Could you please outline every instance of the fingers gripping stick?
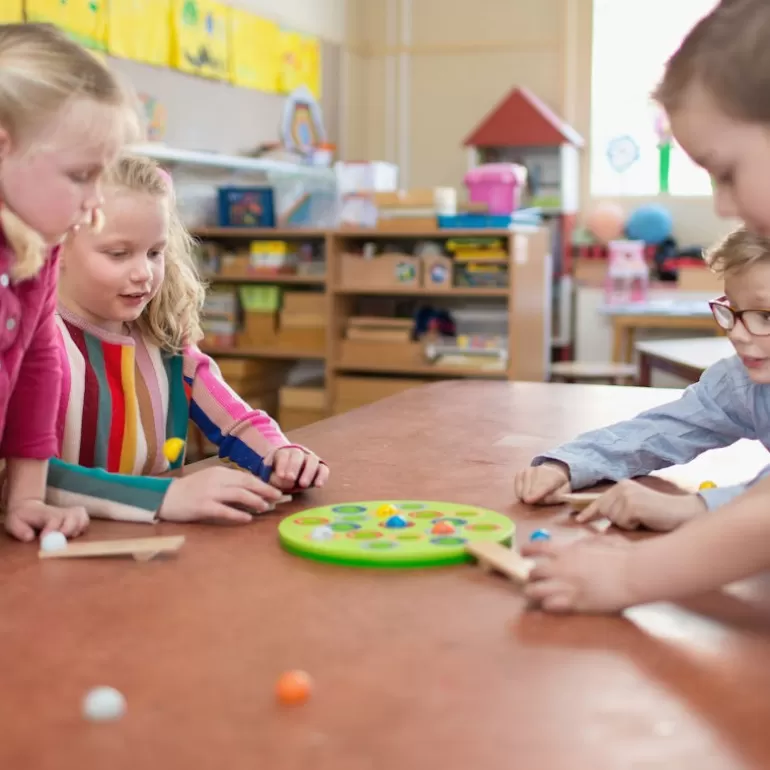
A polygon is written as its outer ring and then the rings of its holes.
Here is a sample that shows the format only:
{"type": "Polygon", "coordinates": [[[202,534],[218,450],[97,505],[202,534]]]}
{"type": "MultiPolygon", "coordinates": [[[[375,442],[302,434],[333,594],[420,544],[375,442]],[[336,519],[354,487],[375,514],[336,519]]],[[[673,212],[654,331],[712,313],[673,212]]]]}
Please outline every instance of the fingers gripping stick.
{"type": "Polygon", "coordinates": [[[498,571],[520,585],[526,584],[529,574],[534,565],[534,560],[524,558],[515,550],[494,542],[485,541],[467,543],[466,548],[467,552],[476,558],[480,566],[487,571],[498,571]]]}

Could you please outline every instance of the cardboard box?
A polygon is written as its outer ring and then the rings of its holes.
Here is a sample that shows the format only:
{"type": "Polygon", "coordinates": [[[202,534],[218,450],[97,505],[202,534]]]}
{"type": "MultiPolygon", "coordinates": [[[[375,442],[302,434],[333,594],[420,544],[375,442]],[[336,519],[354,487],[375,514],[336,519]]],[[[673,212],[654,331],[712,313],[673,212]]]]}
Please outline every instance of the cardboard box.
{"type": "Polygon", "coordinates": [[[340,260],[340,284],[344,287],[396,288],[401,287],[417,287],[420,283],[420,260],[416,257],[407,254],[393,253],[386,253],[367,259],[360,255],[343,253],[340,260]]]}
{"type": "Polygon", "coordinates": [[[257,312],[244,312],[243,331],[240,340],[242,344],[253,347],[272,346],[276,343],[277,333],[277,314],[269,312],[265,313],[257,312]]]}
{"type": "Polygon", "coordinates": [[[284,291],[282,298],[282,311],[286,313],[325,315],[327,304],[327,299],[325,294],[321,292],[316,292],[284,291]]]}

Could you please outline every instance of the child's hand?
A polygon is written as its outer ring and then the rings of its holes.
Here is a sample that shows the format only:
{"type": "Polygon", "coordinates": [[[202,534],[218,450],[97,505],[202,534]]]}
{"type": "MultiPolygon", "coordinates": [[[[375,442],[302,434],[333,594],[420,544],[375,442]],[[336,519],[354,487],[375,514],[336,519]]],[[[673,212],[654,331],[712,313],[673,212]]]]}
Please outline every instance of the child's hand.
{"type": "Polygon", "coordinates": [[[530,504],[548,504],[558,502],[558,496],[571,492],[569,472],[567,467],[561,463],[553,462],[548,462],[534,467],[530,467],[518,472],[514,477],[514,494],[521,501],[530,504]]]}
{"type": "Polygon", "coordinates": [[[242,509],[256,513],[263,512],[281,497],[281,491],[247,472],[223,467],[211,467],[175,480],[170,484],[158,514],[159,518],[169,521],[190,522],[205,520],[217,520],[248,524],[252,519],[252,515],[242,509]]]}
{"type": "Polygon", "coordinates": [[[62,508],[47,504],[40,500],[29,499],[18,502],[8,509],[5,521],[5,527],[8,533],[22,542],[32,542],[35,538],[36,532],[40,531],[42,535],[54,531],[59,531],[68,538],[77,537],[87,529],[89,524],[89,517],[85,508],[78,506],[74,507],[62,508]]]}
{"type": "Polygon", "coordinates": [[[522,555],[539,560],[531,572],[525,592],[529,599],[538,603],[543,610],[550,612],[573,612],[600,613],[615,612],[636,603],[629,576],[631,559],[635,546],[619,536],[600,535],[560,547],[546,540],[527,544],[521,548],[522,555]]]}
{"type": "Polygon", "coordinates": [[[616,526],[625,529],[635,529],[642,526],[658,531],[670,531],[706,511],[705,501],[698,495],[676,495],[658,492],[632,480],[625,480],[616,484],[576,516],[576,522],[585,523],[604,516],[616,526]]]}
{"type": "Polygon", "coordinates": [[[290,490],[297,487],[306,488],[313,486],[320,488],[325,484],[329,476],[329,470],[327,465],[321,462],[317,455],[309,451],[296,447],[285,447],[277,450],[274,456],[273,465],[273,472],[270,479],[270,483],[282,490],[290,490]]]}

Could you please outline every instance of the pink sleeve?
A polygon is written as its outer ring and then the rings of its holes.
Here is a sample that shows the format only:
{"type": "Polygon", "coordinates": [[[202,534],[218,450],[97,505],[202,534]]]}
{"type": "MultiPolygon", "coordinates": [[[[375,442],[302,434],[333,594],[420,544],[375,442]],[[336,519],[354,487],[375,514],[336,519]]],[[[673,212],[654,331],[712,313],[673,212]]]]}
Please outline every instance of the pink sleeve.
{"type": "Polygon", "coordinates": [[[58,455],[59,443],[57,433],[58,407],[60,402],[61,374],[60,348],[55,320],[58,254],[48,260],[36,280],[40,282],[41,306],[37,324],[21,364],[17,381],[9,400],[7,417],[0,455],[8,457],[47,459],[58,455]]]}
{"type": "Polygon", "coordinates": [[[184,367],[185,379],[191,387],[190,416],[210,441],[219,447],[219,456],[236,464],[267,480],[276,450],[283,447],[300,446],[291,443],[274,420],[264,411],[251,409],[225,382],[215,362],[194,346],[188,346],[184,353],[184,367]]]}

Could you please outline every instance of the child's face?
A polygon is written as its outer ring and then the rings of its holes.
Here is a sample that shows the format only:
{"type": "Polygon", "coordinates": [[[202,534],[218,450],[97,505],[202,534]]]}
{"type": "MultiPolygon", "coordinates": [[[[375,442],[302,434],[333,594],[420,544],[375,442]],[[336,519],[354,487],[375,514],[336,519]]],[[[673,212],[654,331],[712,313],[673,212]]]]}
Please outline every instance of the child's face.
{"type": "Polygon", "coordinates": [[[51,245],[59,242],[71,228],[87,219],[91,211],[102,203],[99,185],[102,172],[118,150],[117,142],[110,138],[116,118],[115,109],[89,100],[79,100],[70,105],[48,126],[24,142],[16,143],[0,128],[0,197],[26,224],[35,230],[51,245]],[[94,126],[104,127],[105,136],[96,137],[94,126]]]}
{"type": "MultiPolygon", "coordinates": [[[[728,273],[725,277],[725,293],[733,310],[767,310],[770,316],[770,263],[758,263],[736,273],[728,273]]],[[[758,336],[750,334],[742,323],[738,322],[727,335],[745,366],[751,380],[756,383],[766,384],[770,383],[770,336],[758,336]]]]}
{"type": "Polygon", "coordinates": [[[671,128],[677,140],[692,159],[713,177],[715,208],[721,217],[742,219],[749,230],[765,236],[770,235],[770,127],[732,118],[723,111],[702,87],[694,83],[686,94],[681,107],[670,114],[671,128]]]}
{"type": "Polygon", "coordinates": [[[62,256],[59,295],[64,305],[85,319],[108,331],[123,333],[126,324],[137,320],[161,286],[164,274],[164,257],[169,225],[169,214],[166,198],[109,187],[105,189],[104,214],[106,223],[100,234],[83,227],[67,239],[62,256]]]}

